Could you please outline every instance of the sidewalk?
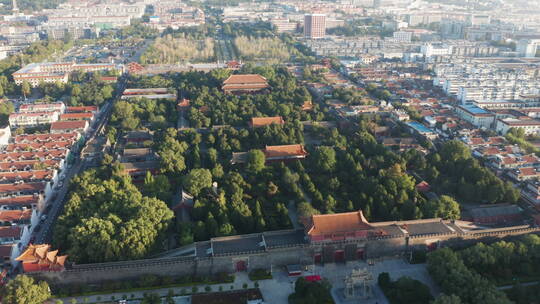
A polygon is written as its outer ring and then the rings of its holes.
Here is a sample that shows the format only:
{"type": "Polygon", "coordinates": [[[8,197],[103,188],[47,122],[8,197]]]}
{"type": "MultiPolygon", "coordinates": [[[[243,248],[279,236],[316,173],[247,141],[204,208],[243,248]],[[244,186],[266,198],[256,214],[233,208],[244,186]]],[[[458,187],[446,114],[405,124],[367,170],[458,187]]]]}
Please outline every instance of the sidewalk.
{"type": "MultiPolygon", "coordinates": [[[[246,283],[248,288],[254,288],[254,283],[248,277],[247,273],[235,273],[235,281],[232,283],[218,284],[212,285],[204,284],[189,286],[175,287],[154,289],[140,290],[128,292],[105,293],[97,295],[74,297],[69,297],[50,300],[49,303],[55,303],[55,301],[60,300],[67,304],[71,304],[74,298],[79,303],[91,304],[92,303],[117,302],[120,300],[125,299],[129,300],[142,299],[145,293],[152,293],[159,294],[162,298],[168,295],[171,289],[177,297],[183,293],[186,295],[191,294],[194,287],[196,287],[198,293],[202,293],[207,292],[205,288],[210,287],[213,292],[221,291],[238,290],[243,290],[246,283]]],[[[260,281],[259,284],[262,285],[264,281],[260,281]]]]}

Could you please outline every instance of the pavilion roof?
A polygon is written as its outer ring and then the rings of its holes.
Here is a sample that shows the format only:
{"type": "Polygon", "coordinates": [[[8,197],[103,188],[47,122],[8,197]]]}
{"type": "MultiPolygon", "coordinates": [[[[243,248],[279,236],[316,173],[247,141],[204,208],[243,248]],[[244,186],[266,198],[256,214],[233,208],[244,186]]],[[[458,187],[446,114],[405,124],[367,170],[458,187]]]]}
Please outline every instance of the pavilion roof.
{"type": "Polygon", "coordinates": [[[365,218],[361,210],[358,211],[343,213],[319,215],[314,215],[307,221],[305,226],[307,234],[312,236],[315,235],[320,235],[344,232],[352,232],[362,230],[371,230],[373,228],[365,218]]]}

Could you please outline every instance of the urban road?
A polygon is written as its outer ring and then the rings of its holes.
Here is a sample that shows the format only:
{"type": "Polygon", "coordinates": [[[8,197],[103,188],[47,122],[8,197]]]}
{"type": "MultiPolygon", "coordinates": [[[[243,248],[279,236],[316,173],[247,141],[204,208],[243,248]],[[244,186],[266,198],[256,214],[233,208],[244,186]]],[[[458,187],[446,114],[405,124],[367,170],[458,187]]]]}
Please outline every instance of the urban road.
{"type": "MultiPolygon", "coordinates": [[[[53,194],[53,199],[47,204],[51,206],[46,209],[50,209],[46,214],[46,218],[38,224],[40,228],[34,230],[33,235],[30,242],[38,244],[46,243],[50,243],[52,239],[52,232],[55,222],[63,208],[66,200],[65,200],[69,187],[69,181],[83,170],[84,170],[87,160],[83,153],[74,153],[75,159],[73,164],[66,166],[64,181],[61,187],[55,186],[54,190],[56,195],[53,194]]],[[[126,86],[125,77],[121,77],[119,80],[115,98],[105,104],[101,110],[101,113],[87,136],[88,136],[84,146],[80,151],[84,151],[89,143],[93,141],[97,135],[103,132],[104,128],[108,122],[112,113],[114,100],[118,100],[126,86]]]]}

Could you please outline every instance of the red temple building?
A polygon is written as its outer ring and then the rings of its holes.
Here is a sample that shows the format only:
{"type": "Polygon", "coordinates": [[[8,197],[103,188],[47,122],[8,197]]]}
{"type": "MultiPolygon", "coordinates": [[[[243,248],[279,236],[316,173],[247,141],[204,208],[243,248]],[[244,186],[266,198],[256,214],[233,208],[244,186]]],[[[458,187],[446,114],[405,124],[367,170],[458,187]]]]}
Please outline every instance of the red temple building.
{"type": "Polygon", "coordinates": [[[369,223],[361,211],[321,215],[314,215],[308,219],[304,220],[304,231],[313,250],[313,263],[340,262],[365,259],[368,251],[382,253],[395,248],[400,248],[404,250],[410,246],[432,250],[438,248],[440,241],[460,229],[454,223],[440,219],[431,219],[404,221],[396,221],[369,223]]]}
{"type": "Polygon", "coordinates": [[[51,246],[47,244],[43,244],[35,245],[30,244],[28,247],[16,260],[22,262],[22,266],[25,273],[29,272],[50,271],[60,271],[64,270],[64,266],[68,255],[60,256],[58,254],[58,250],[50,251],[51,246]]]}
{"type": "MultiPolygon", "coordinates": [[[[265,155],[266,159],[266,162],[285,161],[291,160],[302,159],[306,158],[308,154],[303,145],[297,144],[289,145],[268,146],[262,151],[265,155]]],[[[231,164],[243,164],[247,162],[247,156],[248,152],[233,152],[231,162],[231,164]]]]}
{"type": "Polygon", "coordinates": [[[281,125],[286,124],[281,116],[277,116],[275,117],[255,117],[251,118],[251,120],[249,124],[251,128],[256,128],[261,127],[268,126],[272,124],[281,125]]]}
{"type": "Polygon", "coordinates": [[[302,108],[302,110],[305,111],[311,111],[313,109],[313,105],[312,101],[307,100],[303,103],[302,108]]]}
{"type": "Polygon", "coordinates": [[[132,74],[135,73],[140,72],[145,69],[144,68],[143,66],[136,62],[129,62],[127,66],[128,72],[132,74]]]}
{"type": "Polygon", "coordinates": [[[296,159],[304,159],[308,154],[303,145],[297,144],[289,145],[267,146],[263,151],[266,157],[266,161],[280,161],[296,159]]]}
{"type": "Polygon", "coordinates": [[[251,93],[261,91],[270,87],[268,83],[266,78],[260,75],[256,74],[246,74],[242,75],[232,75],[223,82],[222,88],[225,93],[251,93]]]}
{"type": "Polygon", "coordinates": [[[180,111],[188,109],[190,106],[190,100],[185,98],[184,98],[179,101],[177,105],[177,110],[180,111]]]}
{"type": "Polygon", "coordinates": [[[372,231],[374,227],[370,225],[363,215],[361,210],[355,212],[321,215],[314,215],[306,221],[305,228],[306,234],[312,243],[313,242],[328,240],[344,240],[349,237],[357,238],[359,237],[364,238],[368,236],[368,233],[372,231]]]}

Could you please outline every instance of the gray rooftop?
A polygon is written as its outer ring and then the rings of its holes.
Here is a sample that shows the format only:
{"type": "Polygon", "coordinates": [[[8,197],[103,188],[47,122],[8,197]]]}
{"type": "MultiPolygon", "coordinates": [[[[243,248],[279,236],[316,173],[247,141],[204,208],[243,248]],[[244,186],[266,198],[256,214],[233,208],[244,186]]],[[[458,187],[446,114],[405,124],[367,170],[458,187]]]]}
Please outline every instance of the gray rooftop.
{"type": "Polygon", "coordinates": [[[410,223],[407,223],[406,228],[410,236],[419,235],[431,234],[446,233],[451,233],[453,232],[448,226],[443,223],[439,221],[438,222],[433,221],[433,222],[410,223]]]}
{"type": "Polygon", "coordinates": [[[259,245],[263,240],[261,234],[250,234],[252,235],[230,236],[232,237],[215,238],[211,240],[214,255],[230,254],[246,252],[261,251],[265,248],[259,245]]]}
{"type": "Polygon", "coordinates": [[[519,206],[515,205],[501,205],[497,206],[493,206],[474,208],[469,211],[473,218],[477,218],[497,216],[511,215],[520,214],[523,210],[519,206]]]}
{"type": "Polygon", "coordinates": [[[297,245],[304,244],[307,242],[305,238],[305,234],[303,230],[294,230],[292,231],[284,231],[272,232],[264,233],[265,242],[268,248],[287,246],[297,245]]]}

